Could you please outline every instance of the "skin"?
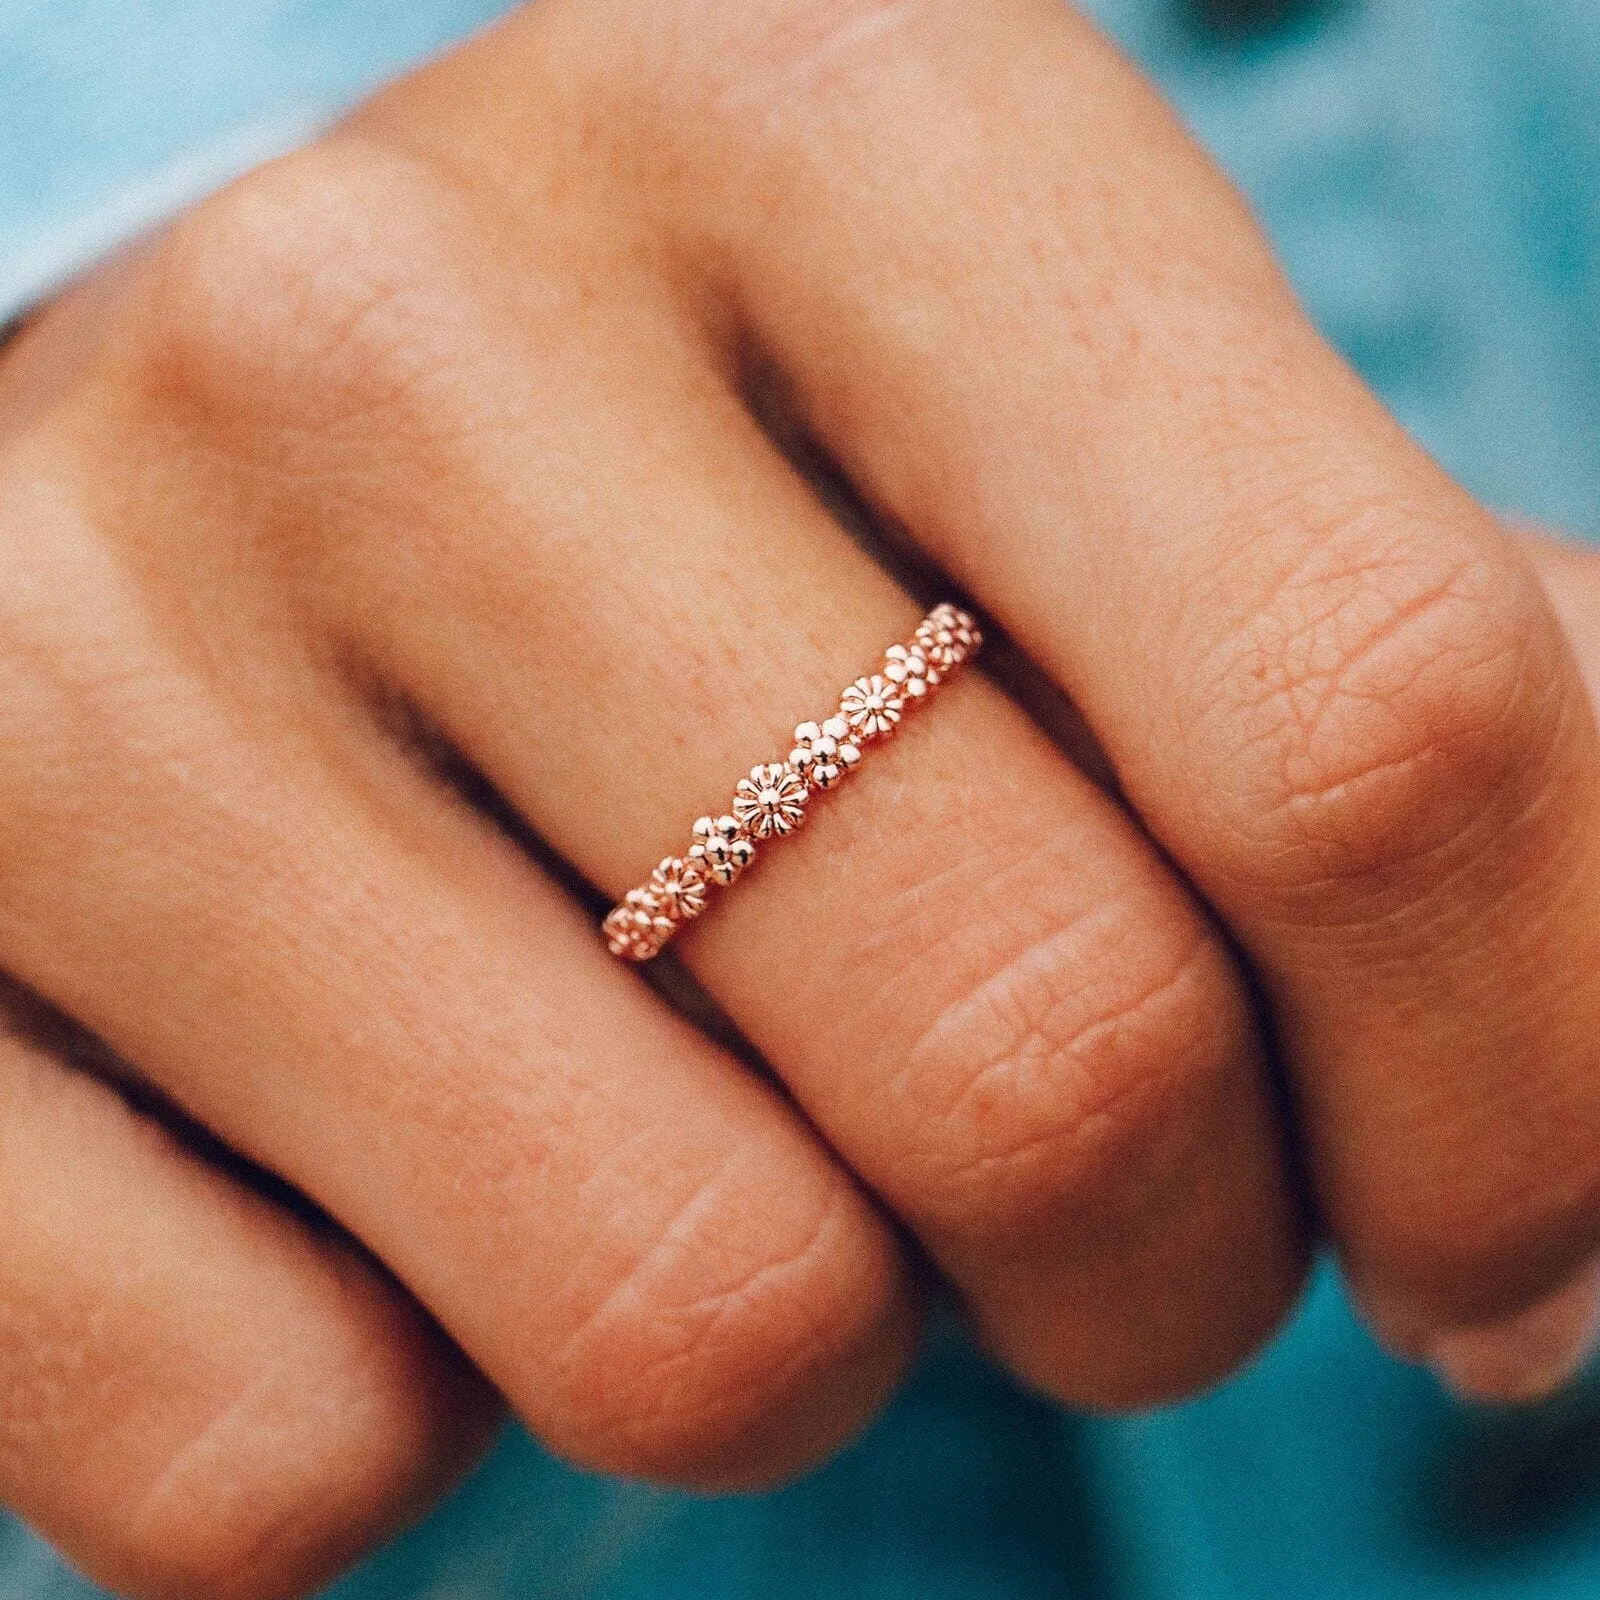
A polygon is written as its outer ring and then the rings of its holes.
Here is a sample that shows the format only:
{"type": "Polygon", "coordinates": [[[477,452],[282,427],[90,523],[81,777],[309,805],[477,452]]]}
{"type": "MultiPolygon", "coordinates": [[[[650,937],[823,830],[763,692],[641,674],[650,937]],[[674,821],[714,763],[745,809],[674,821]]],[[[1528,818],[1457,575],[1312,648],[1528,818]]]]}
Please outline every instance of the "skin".
{"type": "Polygon", "coordinates": [[[1314,1240],[1334,1247],[1387,1342],[1414,1357],[1471,1348],[1491,1392],[1507,1326],[1580,1326],[1600,1225],[1600,750],[1585,682],[1600,682],[1600,578],[1587,558],[1511,536],[1418,452],[1304,322],[1240,203],[1134,73],[1086,24],[1050,3],[546,0],[377,99],[318,145],[245,180],[38,319],[0,363],[0,955],[15,987],[0,1076],[0,1494],[103,1582],[138,1596],[302,1594],[421,1508],[474,1457],[507,1403],[557,1451],[594,1467],[702,1487],[757,1486],[797,1472],[854,1434],[890,1394],[913,1350],[929,1278],[943,1279],[997,1357],[1054,1398],[1105,1409],[1168,1401],[1218,1380],[1263,1343],[1294,1302],[1314,1240]],[[965,676],[676,947],[770,1074],[607,957],[574,879],[616,896],[920,614],[907,571],[967,592],[1033,663],[1026,695],[965,676]],[[877,536],[863,544],[779,439],[849,483],[877,536]]]}

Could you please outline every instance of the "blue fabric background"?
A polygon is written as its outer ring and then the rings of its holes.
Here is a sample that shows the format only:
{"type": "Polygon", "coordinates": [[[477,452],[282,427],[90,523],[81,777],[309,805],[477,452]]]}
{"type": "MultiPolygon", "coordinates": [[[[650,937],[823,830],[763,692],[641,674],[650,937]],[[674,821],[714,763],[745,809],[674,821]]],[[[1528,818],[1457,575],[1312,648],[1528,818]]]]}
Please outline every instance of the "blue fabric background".
{"type": "MultiPolygon", "coordinates": [[[[751,1500],[701,1501],[598,1480],[560,1467],[516,1432],[450,1506],[338,1587],[341,1599],[591,1597],[601,1600],[1032,1600],[1508,1600],[1600,1597],[1600,1390],[1591,1385],[1529,1416],[1474,1416],[1449,1407],[1425,1377],[1387,1362],[1357,1327],[1325,1274],[1296,1324],[1254,1369],[1206,1400],[1146,1418],[1104,1423],[1060,1415],[1020,1395],[944,1332],[893,1413],[846,1457],[790,1491],[751,1500]]],[[[1151,70],[1255,201],[1315,318],[1424,443],[1490,502],[1600,535],[1600,6],[1593,0],[1380,0],[1337,5],[1244,46],[1223,46],[1190,25],[1176,0],[1100,0],[1096,10],[1151,70]]],[[[122,234],[296,138],[368,86],[492,17],[494,0],[0,0],[0,318],[122,234]]],[[[0,1597],[83,1600],[89,1591],[23,1530],[0,1517],[0,1597]]]]}

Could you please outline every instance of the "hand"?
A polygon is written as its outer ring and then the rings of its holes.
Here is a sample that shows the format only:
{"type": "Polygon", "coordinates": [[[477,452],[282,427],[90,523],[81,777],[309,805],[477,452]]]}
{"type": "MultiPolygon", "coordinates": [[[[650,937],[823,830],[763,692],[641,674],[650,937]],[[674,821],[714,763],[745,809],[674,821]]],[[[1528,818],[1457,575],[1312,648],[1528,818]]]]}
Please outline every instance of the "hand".
{"type": "Polygon", "coordinates": [[[1571,1283],[1600,1244],[1600,749],[1578,671],[1524,554],[1391,423],[1305,324],[1239,203],[1123,61],[1051,0],[544,2],[387,94],[316,147],[241,183],[33,328],[0,371],[0,962],[29,996],[0,1065],[0,1492],[102,1580],[138,1594],[279,1595],[306,1589],[423,1503],[480,1447],[499,1391],[553,1448],[594,1466],[707,1486],[764,1482],[814,1461],[857,1428],[894,1385],[917,1335],[916,1239],[1000,1359],[1061,1400],[1110,1408],[1175,1398],[1230,1371],[1283,1317],[1321,1233],[1396,1348],[1441,1360],[1571,1283]],[[989,681],[963,678],[677,946],[783,1083],[773,1088],[608,957],[566,871],[620,894],[919,614],[904,585],[844,531],[773,437],[807,439],[904,549],[952,574],[1080,710],[1116,780],[1097,783],[989,681]]]}

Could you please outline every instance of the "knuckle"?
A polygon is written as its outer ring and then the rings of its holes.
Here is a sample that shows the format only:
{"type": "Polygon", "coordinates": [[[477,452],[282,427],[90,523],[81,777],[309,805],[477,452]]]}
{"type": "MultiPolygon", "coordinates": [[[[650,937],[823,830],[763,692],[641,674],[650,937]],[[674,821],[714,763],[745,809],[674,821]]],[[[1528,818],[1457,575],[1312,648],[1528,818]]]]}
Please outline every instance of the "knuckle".
{"type": "Polygon", "coordinates": [[[124,1530],[102,1562],[119,1586],[134,1595],[173,1600],[218,1600],[222,1597],[248,1597],[276,1592],[270,1575],[260,1572],[260,1557],[254,1541],[219,1531],[215,1508],[196,1501],[181,1514],[165,1514],[124,1530]]]}
{"type": "Polygon", "coordinates": [[[1070,1216],[1080,1229],[1110,1210],[1119,1218],[1166,1197],[1192,1107],[1212,1097],[1218,1079],[1236,1070],[1249,1051],[1249,1022],[1221,949],[1207,932],[1170,908],[1112,902],[1077,918],[1022,951],[944,1010],[903,1060],[902,1080],[916,1086],[912,1188],[919,1224],[968,1251],[1039,1236],[1070,1216]]]}
{"type": "Polygon", "coordinates": [[[175,226],[151,264],[141,308],[143,384],[170,411],[174,405],[246,440],[323,429],[403,397],[438,362],[450,343],[443,329],[451,286],[459,276],[452,239],[460,226],[459,202],[446,183],[416,162],[355,139],[334,139],[293,154],[239,180],[175,226]]]}
{"type": "MultiPolygon", "coordinates": [[[[1261,1290],[1244,1303],[1224,1294],[1217,1323],[1186,1319],[1167,1322],[1160,1315],[1161,1284],[1152,1282],[1136,1304],[1142,1313],[1136,1337],[1126,1327],[1099,1328],[1080,1315],[1064,1319],[1057,1306],[977,1304],[975,1320],[985,1348],[1031,1389],[1066,1406],[1109,1415],[1190,1401],[1239,1372],[1278,1334],[1304,1289],[1304,1265],[1298,1257],[1291,1272],[1270,1272],[1261,1290]]],[[[1181,1274],[1184,1264],[1171,1263],[1167,1270],[1181,1274]]]]}
{"type": "Polygon", "coordinates": [[[766,1479],[774,1453],[790,1466],[790,1451],[772,1441],[785,1416],[834,1370],[872,1341],[895,1294],[894,1274],[883,1255],[861,1247],[857,1199],[841,1181],[808,1216],[792,1206],[780,1217],[769,1201],[754,1203],[746,1180],[714,1182],[699,1191],[563,1342],[554,1359],[555,1404],[537,1407],[550,1443],[592,1467],[634,1477],[700,1487],[746,1486],[766,1479]]]}
{"type": "Polygon", "coordinates": [[[1562,721],[1564,677],[1545,614],[1516,571],[1470,557],[1442,555],[1385,509],[1356,516],[1276,589],[1269,604],[1227,641],[1198,683],[1192,719],[1205,769],[1230,774],[1226,784],[1209,784],[1214,867],[1255,891],[1377,887],[1410,875],[1496,819],[1508,820],[1527,803],[1530,781],[1545,772],[1562,721]]]}
{"type": "MultiPolygon", "coordinates": [[[[179,1455],[118,1526],[108,1529],[108,1543],[98,1564],[120,1590],[172,1600],[259,1600],[294,1593],[331,1576],[364,1535],[371,1509],[343,1473],[328,1472],[313,1482],[290,1461],[262,1462],[245,1441],[203,1434],[179,1455]]],[[[353,1459],[361,1456],[358,1440],[348,1437],[342,1441],[353,1459]]],[[[273,1419],[261,1416],[255,1424],[269,1436],[273,1419]]]]}
{"type": "Polygon", "coordinates": [[[449,1485],[479,1451],[500,1414],[495,1398],[408,1306],[373,1282],[344,1304],[353,1321],[299,1325],[294,1359],[269,1357],[198,1394],[174,1393],[166,1403],[186,1425],[162,1430],[163,1449],[146,1457],[115,1515],[105,1515],[97,1529],[97,1572],[119,1590],[169,1600],[272,1600],[317,1589],[449,1485]]]}
{"type": "Polygon", "coordinates": [[[1358,1278],[1404,1286],[1409,1297],[1454,1322],[1489,1320],[1549,1293],[1594,1246],[1600,1209],[1600,1154],[1575,1152],[1570,1162],[1553,1159],[1557,1140],[1543,1140],[1544,1158],[1530,1150],[1522,1160],[1505,1160],[1487,1168],[1479,1161],[1470,1173],[1455,1169],[1413,1170],[1404,1188],[1404,1203],[1396,1204],[1397,1184],[1370,1198],[1364,1214],[1349,1221],[1345,1245],[1358,1278]],[[1499,1168],[1498,1175],[1499,1181],[1484,1181],[1499,1168]]]}
{"type": "Polygon", "coordinates": [[[686,133],[694,151],[704,155],[703,141],[732,134],[748,160],[751,146],[768,154],[789,143],[784,129],[791,115],[835,102],[851,81],[870,71],[926,8],[924,0],[760,0],[754,4],[732,5],[725,0],[677,0],[664,17],[651,16],[646,23],[637,8],[613,7],[619,33],[635,40],[632,70],[619,76],[612,57],[598,58],[592,42],[605,35],[582,10],[575,13],[586,40],[590,94],[613,110],[612,123],[632,130],[635,144],[664,140],[681,154],[686,133]]]}
{"type": "Polygon", "coordinates": [[[727,81],[737,84],[747,82],[750,74],[760,68],[789,79],[798,71],[826,59],[859,37],[893,25],[915,7],[900,0],[758,0],[756,4],[730,5],[724,0],[679,0],[680,27],[697,48],[712,36],[731,48],[723,51],[720,62],[706,65],[729,75],[727,81]]]}
{"type": "MultiPolygon", "coordinates": [[[[744,47],[735,55],[735,73],[721,88],[721,103],[728,108],[747,108],[768,112],[780,104],[816,96],[885,37],[899,32],[923,6],[915,0],[830,0],[809,4],[770,2],[750,9],[743,21],[744,47]]],[[[723,7],[704,8],[714,14],[723,7]]]]}
{"type": "MultiPolygon", "coordinates": [[[[107,752],[125,750],[151,706],[162,703],[163,691],[146,642],[105,595],[117,578],[110,556],[83,537],[88,518],[52,478],[54,463],[0,461],[0,478],[17,534],[8,545],[0,588],[0,792],[7,812],[0,833],[0,888],[9,888],[11,871],[31,872],[38,866],[48,840],[68,837],[61,824],[84,795],[104,785],[107,752]]],[[[9,895],[11,910],[24,903],[9,895]]]]}

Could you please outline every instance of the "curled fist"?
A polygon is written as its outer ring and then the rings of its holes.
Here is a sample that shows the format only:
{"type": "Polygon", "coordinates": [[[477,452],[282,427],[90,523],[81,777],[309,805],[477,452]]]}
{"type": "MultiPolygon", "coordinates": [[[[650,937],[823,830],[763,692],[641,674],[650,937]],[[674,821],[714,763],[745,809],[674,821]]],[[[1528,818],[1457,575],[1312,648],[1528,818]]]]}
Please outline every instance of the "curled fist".
{"type": "MultiPolygon", "coordinates": [[[[0,363],[0,965],[11,981],[0,1071],[0,1493],[102,1581],[139,1596],[281,1597],[306,1590],[429,1501],[478,1451],[505,1399],[554,1450],[595,1467],[707,1487],[766,1483],[821,1458],[874,1413],[914,1350],[926,1273],[947,1283],[996,1357],[1062,1402],[1115,1409],[1183,1396],[1256,1350],[1294,1301],[1313,1242],[1328,1241],[1385,1341],[1483,1392],[1531,1393],[1576,1360],[1600,1237],[1600,750],[1581,674],[1525,549],[1418,451],[1306,325],[1239,202],[1123,59],[1055,0],[545,0],[377,99],[315,146],[244,180],[38,318],[0,363]],[[594,913],[629,888],[918,618],[923,569],[969,597],[1083,719],[1079,761],[989,676],[953,681],[673,947],[772,1075],[608,956],[594,913]]],[[[1549,556],[1577,636],[1594,583],[1579,557],[1549,556]]]]}

